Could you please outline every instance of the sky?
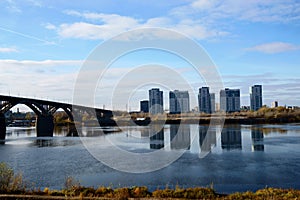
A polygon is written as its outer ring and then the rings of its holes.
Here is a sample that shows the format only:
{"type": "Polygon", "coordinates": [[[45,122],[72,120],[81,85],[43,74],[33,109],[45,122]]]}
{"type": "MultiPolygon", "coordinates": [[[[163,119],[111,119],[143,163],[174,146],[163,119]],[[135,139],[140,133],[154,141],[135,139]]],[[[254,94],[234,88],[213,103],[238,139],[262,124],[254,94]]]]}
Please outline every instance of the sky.
{"type": "MultiPolygon", "coordinates": [[[[151,1],[139,0],[110,1],[106,0],[93,1],[89,0],[84,1],[74,0],[70,1],[58,0],[0,0],[0,94],[44,99],[72,103],[74,99],[74,89],[79,75],[85,62],[89,57],[101,44],[119,34],[140,28],[158,27],[178,32],[191,39],[203,48],[216,67],[223,82],[224,87],[241,89],[241,105],[249,105],[249,87],[255,84],[263,84],[263,103],[270,106],[272,101],[278,100],[280,105],[300,105],[300,2],[296,0],[267,0],[263,1],[255,0],[244,1],[234,0],[155,0],[151,1]]],[[[113,61],[110,67],[98,82],[95,91],[95,106],[108,109],[139,110],[139,100],[148,99],[148,90],[153,87],[159,87],[164,90],[165,109],[168,107],[168,91],[175,89],[188,90],[197,94],[199,87],[206,86],[202,76],[195,72],[190,64],[178,56],[168,52],[153,50],[140,50],[123,55],[113,61]],[[154,68],[159,64],[180,75],[181,78],[186,79],[190,88],[176,88],[176,84],[171,86],[149,81],[145,83],[141,82],[135,87],[129,87],[130,78],[142,80],[146,77],[155,77],[155,73],[145,75],[142,70],[135,70],[144,64],[144,71],[154,68]],[[120,91],[119,87],[130,92],[130,99],[112,98],[112,91],[120,91]],[[127,75],[134,72],[139,72],[140,74],[127,75]],[[122,78],[128,82],[121,82],[122,78]]],[[[196,101],[191,100],[192,108],[196,106],[196,101]]],[[[171,75],[165,74],[164,78],[168,79],[171,75]]]]}

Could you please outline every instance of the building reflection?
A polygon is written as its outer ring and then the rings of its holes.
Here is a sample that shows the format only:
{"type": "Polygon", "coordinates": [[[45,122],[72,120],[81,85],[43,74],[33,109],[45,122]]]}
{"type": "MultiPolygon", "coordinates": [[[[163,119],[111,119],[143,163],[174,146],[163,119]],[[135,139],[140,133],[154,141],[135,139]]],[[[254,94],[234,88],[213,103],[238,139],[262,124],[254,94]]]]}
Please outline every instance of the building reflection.
{"type": "Polygon", "coordinates": [[[252,151],[264,151],[264,147],[263,140],[264,137],[263,132],[261,129],[253,129],[251,130],[252,146],[252,151]]]}
{"type": "Polygon", "coordinates": [[[182,149],[189,150],[190,148],[191,139],[190,138],[190,125],[185,124],[179,125],[181,124],[171,124],[170,127],[170,143],[171,149],[182,149]]]}
{"type": "Polygon", "coordinates": [[[159,149],[164,148],[164,130],[163,126],[154,124],[152,126],[151,124],[149,128],[150,142],[150,149],[159,149]]]}
{"type": "Polygon", "coordinates": [[[212,147],[216,145],[216,130],[209,130],[209,126],[199,126],[199,140],[200,148],[202,155],[203,153],[205,154],[210,152],[212,147]]]}
{"type": "Polygon", "coordinates": [[[223,127],[223,129],[221,135],[221,143],[222,149],[232,150],[233,149],[242,149],[241,129],[241,126],[239,125],[233,125],[235,126],[231,126],[223,127]]]}

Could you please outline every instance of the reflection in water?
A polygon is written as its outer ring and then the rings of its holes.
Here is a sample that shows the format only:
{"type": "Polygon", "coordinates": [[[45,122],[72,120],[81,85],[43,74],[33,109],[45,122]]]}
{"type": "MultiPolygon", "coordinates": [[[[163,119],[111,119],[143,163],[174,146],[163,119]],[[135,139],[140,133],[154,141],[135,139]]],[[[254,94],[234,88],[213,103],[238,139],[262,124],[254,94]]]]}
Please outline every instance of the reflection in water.
{"type": "Polygon", "coordinates": [[[33,146],[40,147],[57,147],[68,146],[72,146],[81,143],[81,141],[76,139],[72,139],[56,138],[51,138],[43,139],[39,138],[35,140],[33,140],[33,146]]]}
{"type": "Polygon", "coordinates": [[[190,149],[190,145],[191,141],[190,136],[190,125],[185,125],[171,124],[170,127],[170,137],[171,149],[183,149],[187,150],[190,149]]]}
{"type": "Polygon", "coordinates": [[[227,126],[223,128],[221,135],[221,143],[222,149],[228,149],[226,150],[237,149],[242,149],[241,129],[241,126],[239,125],[234,125],[232,126],[227,126]]]}
{"type": "Polygon", "coordinates": [[[151,137],[150,135],[150,149],[159,149],[164,148],[164,129],[161,125],[157,125],[153,124],[155,125],[150,125],[150,129],[149,129],[151,137]]]}
{"type": "MultiPolygon", "coordinates": [[[[43,188],[48,187],[56,189],[61,189],[67,175],[82,180],[81,184],[97,187],[101,185],[107,186],[116,185],[122,187],[136,185],[144,185],[153,190],[167,184],[172,187],[178,185],[183,187],[206,186],[213,182],[217,192],[225,193],[251,190],[255,191],[266,186],[288,188],[292,187],[300,188],[299,181],[300,177],[299,168],[300,162],[299,158],[300,150],[300,125],[289,124],[285,125],[256,125],[236,126],[226,125],[222,133],[219,126],[213,127],[216,132],[207,132],[209,127],[192,124],[189,128],[181,130],[175,126],[166,125],[164,132],[160,126],[134,127],[123,127],[126,131],[116,134],[106,134],[104,137],[112,141],[117,140],[119,147],[135,152],[149,153],[149,148],[163,148],[162,156],[168,156],[178,152],[178,149],[171,152],[170,148],[188,147],[188,135],[190,135],[190,150],[185,152],[178,160],[169,166],[157,171],[141,174],[124,173],[106,166],[89,154],[80,138],[63,137],[64,133],[56,133],[53,138],[36,138],[36,129],[27,130],[23,129],[22,133],[18,128],[7,128],[8,132],[12,133],[7,138],[6,145],[0,145],[0,162],[6,162],[16,170],[21,171],[29,182],[35,182],[37,187],[43,188]],[[288,131],[287,135],[280,134],[277,130],[267,135],[262,134],[265,129],[274,127],[288,131]],[[143,137],[126,137],[127,129],[131,129],[135,133],[141,132],[143,137]],[[210,151],[209,155],[203,159],[198,159],[198,152],[201,147],[201,152],[210,151]],[[243,148],[243,153],[223,150],[223,149],[243,148]],[[172,141],[170,145],[161,145],[164,141],[168,143],[172,141]],[[216,148],[211,148],[217,141],[216,148]],[[180,143],[181,135],[184,142],[180,143]],[[175,137],[173,131],[178,132],[175,137]],[[255,150],[251,152],[252,145],[255,150]],[[31,132],[30,137],[26,134],[31,132]],[[196,141],[191,140],[196,137],[196,141]]],[[[100,146],[97,142],[106,141],[98,137],[84,138],[95,152],[102,149],[106,152],[105,156],[118,163],[119,156],[110,151],[109,146],[100,146]]],[[[95,131],[100,129],[96,126],[95,131]]]]}
{"type": "Polygon", "coordinates": [[[211,152],[211,150],[216,144],[216,130],[212,129],[213,128],[209,129],[209,126],[199,126],[199,140],[200,148],[201,152],[200,157],[204,156],[210,152],[211,152]]]}
{"type": "Polygon", "coordinates": [[[38,140],[34,140],[34,146],[41,147],[52,147],[54,143],[53,140],[54,139],[36,139],[38,140]]]}
{"type": "Polygon", "coordinates": [[[95,137],[104,135],[104,133],[102,129],[98,128],[82,127],[81,131],[80,132],[80,137],[95,137]]]}
{"type": "Polygon", "coordinates": [[[276,127],[276,125],[271,126],[273,127],[266,126],[262,128],[263,134],[266,135],[273,133],[274,135],[274,133],[283,134],[287,134],[288,132],[288,130],[282,127],[276,127]]]}
{"type": "Polygon", "coordinates": [[[252,146],[252,151],[264,151],[264,147],[263,140],[264,137],[263,132],[261,129],[253,129],[251,130],[252,146]]]}
{"type": "MultiPolygon", "coordinates": [[[[190,150],[198,153],[200,148],[200,158],[211,152],[214,147],[217,146],[227,150],[236,149],[252,149],[252,151],[265,151],[265,138],[269,138],[275,135],[281,135],[285,132],[287,133],[300,125],[262,125],[256,126],[226,125],[221,132],[221,140],[217,140],[216,138],[219,133],[219,128],[213,127],[209,131],[209,126],[201,125],[194,125],[182,124],[180,125],[174,124],[163,126],[159,124],[150,124],[152,125],[141,127],[136,127],[132,126],[128,127],[122,127],[125,129],[134,130],[133,132],[141,135],[140,139],[143,141],[149,141],[144,145],[149,149],[161,149],[165,148],[167,150],[171,149],[176,150],[190,150]],[[192,135],[199,134],[199,139],[196,143],[192,141],[192,135]],[[246,141],[242,143],[241,133],[246,130],[248,131],[243,140],[246,141]],[[148,140],[144,138],[151,138],[148,140]],[[194,133],[195,130],[198,133],[194,133]]],[[[117,127],[81,127],[78,131],[82,137],[97,137],[101,136],[114,137],[112,133],[116,133],[125,134],[117,127]]],[[[36,129],[34,128],[7,127],[7,139],[10,140],[27,137],[36,137],[36,129]]],[[[75,126],[63,126],[65,127],[56,126],[54,132],[54,138],[58,136],[76,136],[77,132],[75,126]]],[[[58,145],[56,141],[55,142],[48,140],[43,141],[38,139],[35,143],[36,146],[54,146],[58,145]]],[[[8,140],[2,142],[3,145],[8,140]]],[[[117,138],[121,138],[118,135],[117,138]]]]}

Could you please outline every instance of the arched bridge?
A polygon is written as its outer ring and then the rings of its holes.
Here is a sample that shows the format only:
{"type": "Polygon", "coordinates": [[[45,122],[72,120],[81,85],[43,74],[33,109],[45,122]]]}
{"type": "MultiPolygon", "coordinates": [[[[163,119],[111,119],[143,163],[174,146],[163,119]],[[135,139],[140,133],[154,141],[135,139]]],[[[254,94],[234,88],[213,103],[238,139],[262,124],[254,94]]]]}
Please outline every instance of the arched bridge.
{"type": "Polygon", "coordinates": [[[113,115],[112,111],[83,106],[57,102],[45,100],[17,97],[10,96],[0,95],[0,140],[4,140],[6,135],[6,128],[5,113],[15,106],[19,104],[23,104],[30,108],[36,115],[36,127],[37,137],[52,137],[53,135],[54,125],[53,116],[55,112],[59,109],[63,109],[66,113],[71,121],[74,122],[74,119],[81,119],[80,115],[84,113],[88,113],[92,115],[96,115],[100,126],[111,125],[117,125],[112,119],[113,115]]]}

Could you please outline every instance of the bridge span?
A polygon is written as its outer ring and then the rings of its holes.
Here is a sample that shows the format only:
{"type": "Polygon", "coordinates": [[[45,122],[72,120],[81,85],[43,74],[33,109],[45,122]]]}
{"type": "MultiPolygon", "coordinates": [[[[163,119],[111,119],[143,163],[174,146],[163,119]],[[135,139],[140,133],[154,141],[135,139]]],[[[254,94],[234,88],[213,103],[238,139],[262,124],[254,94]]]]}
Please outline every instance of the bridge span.
{"type": "Polygon", "coordinates": [[[87,113],[92,115],[96,115],[100,126],[104,126],[108,125],[112,126],[116,125],[115,121],[112,119],[113,115],[112,111],[103,109],[94,108],[90,107],[57,102],[53,101],[36,99],[19,97],[11,96],[0,95],[0,140],[5,140],[6,134],[6,124],[5,113],[15,106],[19,104],[25,105],[31,109],[36,115],[36,127],[37,137],[52,137],[54,129],[54,119],[53,114],[59,109],[63,109],[71,121],[75,123],[74,119],[78,120],[83,113],[87,113]]]}

